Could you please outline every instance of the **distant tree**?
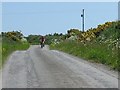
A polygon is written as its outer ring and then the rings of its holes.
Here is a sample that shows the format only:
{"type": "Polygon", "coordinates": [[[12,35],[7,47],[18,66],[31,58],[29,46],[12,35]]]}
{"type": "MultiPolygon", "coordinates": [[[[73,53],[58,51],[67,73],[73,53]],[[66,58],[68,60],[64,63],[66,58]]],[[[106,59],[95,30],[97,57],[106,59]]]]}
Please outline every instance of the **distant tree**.
{"type": "Polygon", "coordinates": [[[71,29],[66,32],[71,36],[72,35],[78,35],[82,32],[77,29],[71,29]]]}
{"type": "Polygon", "coordinates": [[[27,41],[32,44],[39,44],[39,41],[40,35],[30,35],[27,37],[27,41]]]}
{"type": "Polygon", "coordinates": [[[64,34],[60,33],[59,35],[62,36],[64,34]]]}
{"type": "Polygon", "coordinates": [[[58,33],[54,33],[54,36],[59,36],[59,34],[58,33]]]}

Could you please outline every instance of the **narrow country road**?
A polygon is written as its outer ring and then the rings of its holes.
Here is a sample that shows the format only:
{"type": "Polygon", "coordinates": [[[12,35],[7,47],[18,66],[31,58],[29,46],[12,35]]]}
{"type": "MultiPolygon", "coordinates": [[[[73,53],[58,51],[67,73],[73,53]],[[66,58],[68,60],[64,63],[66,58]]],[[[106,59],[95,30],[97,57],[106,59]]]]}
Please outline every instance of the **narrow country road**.
{"type": "Polygon", "coordinates": [[[46,46],[42,49],[37,45],[32,45],[28,50],[24,51],[17,51],[12,54],[9,58],[4,67],[2,73],[2,87],[5,88],[118,88],[118,78],[117,72],[114,72],[106,69],[101,65],[96,65],[88,62],[84,60],[78,58],[59,51],[53,50],[49,50],[48,46],[46,46]]]}

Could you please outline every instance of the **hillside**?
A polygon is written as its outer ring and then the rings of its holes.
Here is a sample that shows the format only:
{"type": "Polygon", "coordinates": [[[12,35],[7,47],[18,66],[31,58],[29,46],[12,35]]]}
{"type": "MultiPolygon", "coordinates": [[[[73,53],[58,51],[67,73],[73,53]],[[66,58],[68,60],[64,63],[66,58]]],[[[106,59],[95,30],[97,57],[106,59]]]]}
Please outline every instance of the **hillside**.
{"type": "Polygon", "coordinates": [[[95,62],[105,64],[109,66],[113,69],[119,70],[120,72],[120,67],[118,55],[119,54],[120,42],[119,37],[120,39],[120,31],[119,33],[120,27],[120,22],[116,21],[117,22],[107,22],[104,24],[100,25],[99,24],[97,28],[90,29],[85,32],[82,32],[78,30],[74,29],[69,30],[66,32],[69,32],[65,35],[66,37],[66,39],[61,42],[60,42],[57,44],[52,43],[51,45],[51,49],[56,49],[72,54],[81,58],[83,58],[92,62],[95,62]]]}

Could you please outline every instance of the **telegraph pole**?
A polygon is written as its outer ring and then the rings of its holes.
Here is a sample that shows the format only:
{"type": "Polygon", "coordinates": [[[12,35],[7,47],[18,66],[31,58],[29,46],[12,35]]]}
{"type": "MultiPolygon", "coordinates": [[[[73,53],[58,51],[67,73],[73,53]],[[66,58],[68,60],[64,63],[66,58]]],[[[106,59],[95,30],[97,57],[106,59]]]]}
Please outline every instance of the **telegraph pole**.
{"type": "Polygon", "coordinates": [[[84,33],[84,8],[83,11],[81,15],[82,19],[82,30],[84,33]]]}

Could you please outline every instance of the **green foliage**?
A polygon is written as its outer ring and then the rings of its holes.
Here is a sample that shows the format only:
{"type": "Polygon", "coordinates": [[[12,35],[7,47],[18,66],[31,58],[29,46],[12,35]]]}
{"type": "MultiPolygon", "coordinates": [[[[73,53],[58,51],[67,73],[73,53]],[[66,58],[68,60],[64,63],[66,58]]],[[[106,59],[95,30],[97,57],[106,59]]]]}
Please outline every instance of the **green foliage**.
{"type": "Polygon", "coordinates": [[[99,24],[97,28],[92,28],[88,30],[85,32],[81,32],[80,30],[76,29],[71,29],[67,31],[67,38],[69,38],[73,36],[76,36],[77,37],[76,41],[77,40],[81,42],[91,41],[97,38],[97,36],[98,38],[101,33],[102,32],[108,28],[111,27],[114,22],[107,22],[104,24],[100,25],[99,24]]]}
{"type": "Polygon", "coordinates": [[[53,35],[51,34],[46,35],[45,37],[46,39],[45,44],[49,45],[53,43],[59,42],[63,40],[65,40],[65,35],[61,34],[63,33],[57,34],[59,33],[54,33],[53,35]]]}
{"type": "MultiPolygon", "coordinates": [[[[55,41],[60,42],[58,41],[65,40],[65,36],[61,33],[60,34],[56,33],[52,34],[54,35],[50,34],[44,36],[46,40],[45,43],[45,44],[49,45],[55,41]]],[[[41,35],[28,35],[30,36],[26,37],[27,41],[31,44],[39,44],[40,43],[40,39],[41,35]]]]}
{"type": "Polygon", "coordinates": [[[23,35],[21,32],[15,31],[11,31],[13,32],[2,32],[2,37],[6,37],[13,40],[14,41],[20,41],[22,39],[23,35]]]}
{"type": "Polygon", "coordinates": [[[82,34],[82,32],[77,29],[71,29],[67,31],[67,32],[69,36],[73,36],[77,35],[78,36],[82,34]]]}
{"type": "MultiPolygon", "coordinates": [[[[15,34],[16,38],[20,39],[19,40],[13,39],[13,35],[12,37],[13,34],[9,36],[8,37],[8,31],[7,33],[2,33],[2,49],[1,47],[2,51],[2,55],[1,53],[2,57],[2,63],[0,63],[1,64],[3,65],[7,59],[7,58],[13,51],[18,50],[24,50],[29,48],[29,43],[25,42],[27,43],[23,43],[20,41],[21,37],[20,37],[16,35],[15,34]]],[[[11,32],[9,32],[9,33],[13,33],[11,32]]]]}
{"type": "Polygon", "coordinates": [[[51,44],[51,49],[56,49],[67,52],[68,53],[79,57],[82,58],[86,59],[90,61],[104,64],[108,65],[112,68],[117,70],[120,71],[120,59],[119,61],[120,53],[119,55],[120,49],[120,22],[118,21],[114,22],[107,22],[104,24],[100,25],[99,24],[97,28],[92,29],[92,28],[85,32],[84,33],[74,29],[68,31],[68,34],[67,34],[69,37],[77,35],[78,36],[78,40],[73,40],[71,41],[67,39],[63,41],[58,44],[51,44]]]}
{"type": "Polygon", "coordinates": [[[110,67],[114,69],[118,69],[117,64],[118,59],[117,56],[117,51],[114,50],[113,52],[111,49],[107,49],[107,45],[103,44],[105,45],[97,43],[88,43],[84,44],[79,42],[79,43],[72,41],[66,41],[62,42],[60,44],[52,45],[51,44],[51,49],[56,49],[67,52],[67,53],[72,54],[76,56],[81,57],[88,60],[94,62],[92,61],[99,63],[105,64],[110,66],[110,67]]]}
{"type": "Polygon", "coordinates": [[[39,44],[40,42],[40,35],[28,35],[30,36],[26,37],[27,41],[31,44],[39,44]]]}

